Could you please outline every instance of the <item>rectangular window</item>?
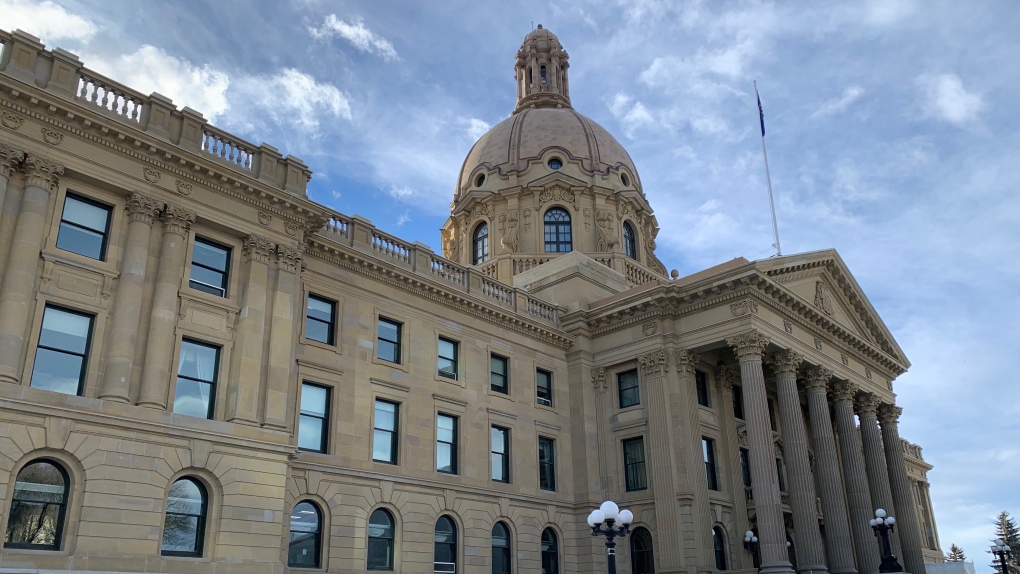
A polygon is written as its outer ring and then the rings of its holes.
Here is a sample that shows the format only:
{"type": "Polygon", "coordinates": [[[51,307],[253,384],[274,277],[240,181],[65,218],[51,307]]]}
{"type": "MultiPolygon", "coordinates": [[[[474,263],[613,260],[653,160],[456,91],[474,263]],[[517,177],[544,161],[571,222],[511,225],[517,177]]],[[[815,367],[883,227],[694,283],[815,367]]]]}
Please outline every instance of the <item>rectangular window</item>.
{"type": "Polygon", "coordinates": [[[509,430],[498,426],[491,426],[491,476],[493,481],[508,483],[510,482],[509,449],[510,445],[509,440],[509,430]]]}
{"type": "Polygon", "coordinates": [[[743,421],[744,417],[743,400],[742,387],[738,385],[734,385],[732,388],[733,413],[735,418],[743,421]]]}
{"type": "Polygon", "coordinates": [[[619,401],[620,408],[624,408],[636,405],[640,403],[640,399],[637,370],[632,370],[617,374],[619,401]]]}
{"type": "Polygon", "coordinates": [[[230,254],[230,249],[197,236],[194,243],[189,284],[191,288],[222,297],[226,297],[226,291],[230,254]]]}
{"type": "Polygon", "coordinates": [[[748,449],[744,448],[740,448],[739,451],[740,460],[743,483],[745,487],[750,487],[752,483],[750,470],[749,453],[748,449]]]}
{"type": "Polygon", "coordinates": [[[703,371],[697,370],[695,372],[696,388],[698,404],[702,406],[709,407],[710,405],[710,401],[707,376],[703,371]]]}
{"type": "Polygon", "coordinates": [[[544,490],[555,491],[555,457],[554,440],[546,437],[539,437],[538,449],[539,461],[539,470],[540,488],[544,490]]]}
{"type": "Polygon", "coordinates": [[[373,439],[373,461],[397,465],[398,439],[398,422],[399,404],[379,399],[375,400],[375,417],[373,439]]]}
{"type": "Polygon", "coordinates": [[[709,438],[703,437],[702,441],[703,449],[703,455],[706,468],[707,484],[709,490],[718,491],[719,489],[717,473],[715,452],[714,445],[714,440],[709,438]]]}
{"type": "Polygon", "coordinates": [[[67,394],[78,395],[82,394],[86,375],[93,323],[93,316],[65,309],[47,305],[45,309],[30,383],[31,387],[67,394]]]}
{"type": "Polygon", "coordinates": [[[314,295],[309,293],[306,314],[305,338],[329,345],[335,345],[336,317],[336,302],[314,295]]]}
{"type": "Polygon", "coordinates": [[[767,400],[767,406],[770,423],[771,429],[775,433],[777,430],[777,425],[775,415],[773,399],[770,396],[767,400]]]}
{"type": "Polygon", "coordinates": [[[298,448],[303,450],[326,453],[328,438],[330,394],[330,389],[322,386],[309,383],[303,383],[301,393],[298,438],[298,448]]]}
{"type": "Polygon", "coordinates": [[[632,491],[643,490],[647,488],[647,482],[645,466],[645,457],[643,445],[643,436],[622,441],[624,457],[625,482],[627,491],[632,491]]]}
{"type": "Polygon", "coordinates": [[[377,358],[397,364],[401,363],[401,338],[402,324],[385,318],[380,317],[378,321],[377,350],[377,358]]]}
{"type": "Polygon", "coordinates": [[[508,359],[494,354],[490,355],[490,382],[492,391],[505,394],[509,394],[508,381],[508,359]]]}
{"type": "Polygon", "coordinates": [[[65,198],[64,205],[59,227],[56,246],[60,249],[72,252],[98,260],[105,260],[106,251],[109,229],[111,208],[82,197],[69,194],[65,198]]]}
{"type": "Polygon", "coordinates": [[[214,413],[214,402],[218,371],[219,347],[184,339],[181,346],[173,412],[190,416],[211,419],[214,413]]]}
{"type": "Polygon", "coordinates": [[[436,459],[437,471],[450,474],[458,474],[457,462],[458,418],[453,416],[440,413],[437,418],[437,442],[436,446],[437,452],[436,459]]]}
{"type": "Polygon", "coordinates": [[[438,375],[444,377],[456,380],[458,377],[458,359],[459,343],[442,337],[438,339],[438,375]]]}
{"type": "Polygon", "coordinates": [[[536,385],[537,401],[539,405],[552,406],[552,373],[541,369],[536,369],[536,385]]]}
{"type": "Polygon", "coordinates": [[[782,465],[782,460],[777,457],[776,462],[777,478],[780,491],[786,491],[783,472],[782,465]]]}

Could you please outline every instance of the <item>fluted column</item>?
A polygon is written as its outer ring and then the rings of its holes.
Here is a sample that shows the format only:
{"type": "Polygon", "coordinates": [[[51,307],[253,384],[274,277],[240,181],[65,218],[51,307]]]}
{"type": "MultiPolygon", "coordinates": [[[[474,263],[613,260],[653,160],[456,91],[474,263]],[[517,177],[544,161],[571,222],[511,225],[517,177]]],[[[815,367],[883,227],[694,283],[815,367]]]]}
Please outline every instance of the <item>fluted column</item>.
{"type": "Polygon", "coordinates": [[[124,243],[123,255],[111,319],[109,343],[107,349],[106,368],[99,398],[121,402],[129,402],[132,371],[141,311],[141,302],[145,279],[152,222],[162,208],[162,203],[136,192],[132,194],[125,208],[129,221],[127,234],[124,243]]]}
{"type": "Polygon", "coordinates": [[[826,533],[825,541],[830,574],[857,574],[854,550],[849,524],[846,500],[826,393],[829,380],[832,378],[832,372],[822,367],[813,367],[808,370],[807,388],[809,411],[811,422],[812,441],[816,460],[816,469],[822,504],[826,533]]]}
{"type": "Polygon", "coordinates": [[[753,330],[727,339],[727,344],[733,348],[739,360],[744,400],[744,409],[747,425],[752,484],[758,527],[759,547],[762,563],[759,572],[766,574],[792,573],[793,569],[788,557],[779,486],[775,466],[775,447],[768,414],[767,396],[762,365],[762,353],[770,341],[765,335],[753,330]]]}
{"type": "Polygon", "coordinates": [[[20,186],[11,183],[10,179],[14,172],[20,169],[25,155],[23,150],[6,144],[0,144],[0,277],[3,276],[8,256],[10,252],[14,229],[20,208],[22,190],[20,186]]]}
{"type": "Polygon", "coordinates": [[[228,380],[225,407],[226,421],[258,424],[258,410],[262,379],[268,283],[268,264],[275,245],[261,237],[250,235],[242,243],[242,258],[243,266],[239,301],[241,309],[236,330],[231,372],[228,380]]]}
{"type": "Polygon", "coordinates": [[[601,500],[609,499],[611,493],[617,492],[613,479],[616,475],[614,463],[618,455],[617,450],[614,446],[609,424],[612,400],[607,395],[609,385],[604,367],[591,367],[591,380],[595,395],[596,434],[598,445],[598,455],[599,461],[601,500]]]}
{"type": "Polygon", "coordinates": [[[186,256],[188,231],[196,219],[196,215],[177,206],[167,204],[162,214],[163,234],[144,361],[139,399],[137,404],[150,408],[166,409],[169,383],[172,376],[171,363],[175,341],[175,328],[177,321],[179,290],[183,276],[186,256]]]}
{"type": "MultiPolygon", "coordinates": [[[[693,500],[689,507],[691,511],[691,518],[685,526],[689,531],[685,533],[685,544],[688,548],[687,563],[696,567],[697,572],[710,571],[714,569],[714,558],[711,533],[712,526],[707,476],[703,453],[699,406],[697,396],[696,369],[699,359],[697,355],[685,349],[674,350],[674,355],[678,379],[676,387],[679,391],[679,402],[685,406],[684,421],[675,421],[672,427],[681,430],[680,436],[675,437],[676,446],[685,446],[679,453],[686,451],[687,474],[688,484],[693,500]]],[[[717,476],[720,484],[722,478],[717,476]]]]}
{"type": "Polygon", "coordinates": [[[296,387],[293,380],[294,367],[295,317],[303,317],[303,313],[295,316],[295,310],[302,300],[300,295],[299,274],[301,263],[299,251],[277,244],[276,249],[277,277],[276,288],[274,296],[270,332],[266,393],[265,392],[264,424],[268,427],[283,429],[288,428],[287,413],[291,412],[291,401],[296,398],[292,390],[296,387]]]}
{"type": "Polygon", "coordinates": [[[878,544],[868,522],[874,517],[874,509],[870,494],[860,435],[854,419],[854,400],[858,387],[846,381],[838,381],[832,384],[834,403],[834,409],[847,496],[850,522],[859,572],[866,574],[877,572],[880,562],[880,556],[878,544]]]}
{"type": "Polygon", "coordinates": [[[20,168],[25,156],[24,151],[20,149],[5,143],[0,143],[0,207],[2,207],[6,196],[6,192],[10,177],[14,172],[20,168]]]}
{"type": "Polygon", "coordinates": [[[881,421],[881,429],[885,447],[885,454],[891,482],[892,495],[897,509],[896,520],[896,527],[900,535],[904,564],[907,571],[914,574],[925,572],[925,564],[920,526],[915,510],[909,480],[906,469],[901,442],[898,430],[898,420],[902,412],[902,408],[884,403],[879,409],[879,417],[881,421]]]}
{"type": "MultiPolygon", "coordinates": [[[[870,393],[859,393],[856,401],[865,462],[867,471],[869,488],[873,507],[885,509],[889,515],[898,516],[898,507],[894,502],[891,491],[881,433],[878,425],[877,410],[881,403],[878,397],[870,393]]],[[[897,532],[891,532],[889,536],[890,542],[894,555],[901,555],[900,541],[897,532]]]]}
{"type": "Polygon", "coordinates": [[[793,518],[799,572],[826,572],[824,550],[819,528],[814,480],[810,466],[806,433],[797,385],[797,370],[803,361],[803,356],[785,349],[770,356],[770,361],[776,373],[776,382],[786,467],[788,474],[788,486],[793,518]]]}
{"type": "MultiPolygon", "coordinates": [[[[733,387],[739,380],[739,375],[733,366],[723,365],[716,370],[715,378],[722,392],[722,399],[719,408],[722,421],[721,428],[724,437],[726,466],[732,495],[734,528],[732,535],[741,538],[750,526],[747,513],[747,502],[740,457],[740,443],[735,415],[731,406],[733,387]]],[[[754,560],[749,552],[733,552],[733,559],[737,564],[734,569],[752,569],[754,560]]],[[[735,538],[730,545],[740,543],[735,538]]]]}
{"type": "Polygon", "coordinates": [[[49,207],[50,193],[57,186],[64,169],[64,165],[29,154],[21,165],[26,178],[24,194],[13,237],[10,255],[0,291],[0,382],[18,383],[20,379],[19,367],[25,344],[25,333],[28,328],[30,308],[34,305],[34,288],[38,273],[39,258],[45,233],[45,221],[49,207]]]}

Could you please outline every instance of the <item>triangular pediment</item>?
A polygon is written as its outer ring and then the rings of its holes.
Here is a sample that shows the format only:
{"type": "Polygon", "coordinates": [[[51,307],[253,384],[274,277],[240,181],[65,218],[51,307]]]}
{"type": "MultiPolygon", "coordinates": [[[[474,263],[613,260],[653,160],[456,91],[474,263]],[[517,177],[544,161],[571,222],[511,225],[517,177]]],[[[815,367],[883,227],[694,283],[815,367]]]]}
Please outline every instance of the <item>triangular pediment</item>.
{"type": "Polygon", "coordinates": [[[558,185],[567,189],[576,188],[584,188],[588,187],[588,183],[583,180],[578,179],[564,173],[557,171],[532,181],[527,184],[530,189],[541,188],[549,188],[558,185]]]}

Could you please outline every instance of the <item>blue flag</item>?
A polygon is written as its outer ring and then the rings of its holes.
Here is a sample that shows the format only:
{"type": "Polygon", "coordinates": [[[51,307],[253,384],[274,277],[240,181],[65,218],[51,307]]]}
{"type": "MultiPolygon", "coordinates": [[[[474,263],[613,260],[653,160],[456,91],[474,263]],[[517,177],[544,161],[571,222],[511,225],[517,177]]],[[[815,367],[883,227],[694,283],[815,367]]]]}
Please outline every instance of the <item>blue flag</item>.
{"type": "Polygon", "coordinates": [[[764,114],[762,105],[760,100],[760,96],[758,95],[756,89],[757,104],[758,104],[760,120],[761,132],[763,138],[765,135],[764,118],[764,114]]]}

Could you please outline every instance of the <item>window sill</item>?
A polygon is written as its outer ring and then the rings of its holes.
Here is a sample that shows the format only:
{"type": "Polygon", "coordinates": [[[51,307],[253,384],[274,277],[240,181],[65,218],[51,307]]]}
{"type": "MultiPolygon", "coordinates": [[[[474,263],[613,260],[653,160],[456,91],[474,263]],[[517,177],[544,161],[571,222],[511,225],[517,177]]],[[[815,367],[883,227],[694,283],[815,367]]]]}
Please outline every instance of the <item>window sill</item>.
{"type": "Polygon", "coordinates": [[[445,376],[436,373],[433,378],[435,381],[458,386],[466,389],[466,377],[460,376],[460,374],[455,378],[445,376]]]}
{"type": "Polygon", "coordinates": [[[535,406],[540,409],[548,411],[554,413],[559,413],[558,407],[554,406],[546,405],[536,402],[535,406]]]}
{"type": "Polygon", "coordinates": [[[372,362],[374,364],[396,369],[406,372],[409,372],[409,368],[406,364],[402,363],[396,363],[383,359],[379,358],[377,355],[373,355],[372,362]]]}
{"type": "Polygon", "coordinates": [[[513,396],[509,393],[505,393],[493,390],[490,386],[487,390],[487,395],[500,398],[514,402],[513,396]]]}
{"type": "Polygon", "coordinates": [[[334,343],[333,345],[312,339],[308,339],[302,334],[299,340],[300,344],[318,348],[339,354],[343,354],[340,345],[334,343]]]}
{"type": "Polygon", "coordinates": [[[241,310],[236,304],[232,297],[222,297],[210,294],[190,287],[188,284],[189,279],[186,276],[182,281],[182,286],[180,290],[180,294],[181,298],[204,303],[217,307],[226,309],[236,313],[241,310]]]}
{"type": "Polygon", "coordinates": [[[109,260],[109,249],[107,255],[107,260],[100,260],[61,249],[59,249],[54,246],[43,249],[41,256],[44,261],[48,261],[57,262],[68,266],[101,274],[110,278],[119,277],[119,272],[115,263],[109,260]]]}

